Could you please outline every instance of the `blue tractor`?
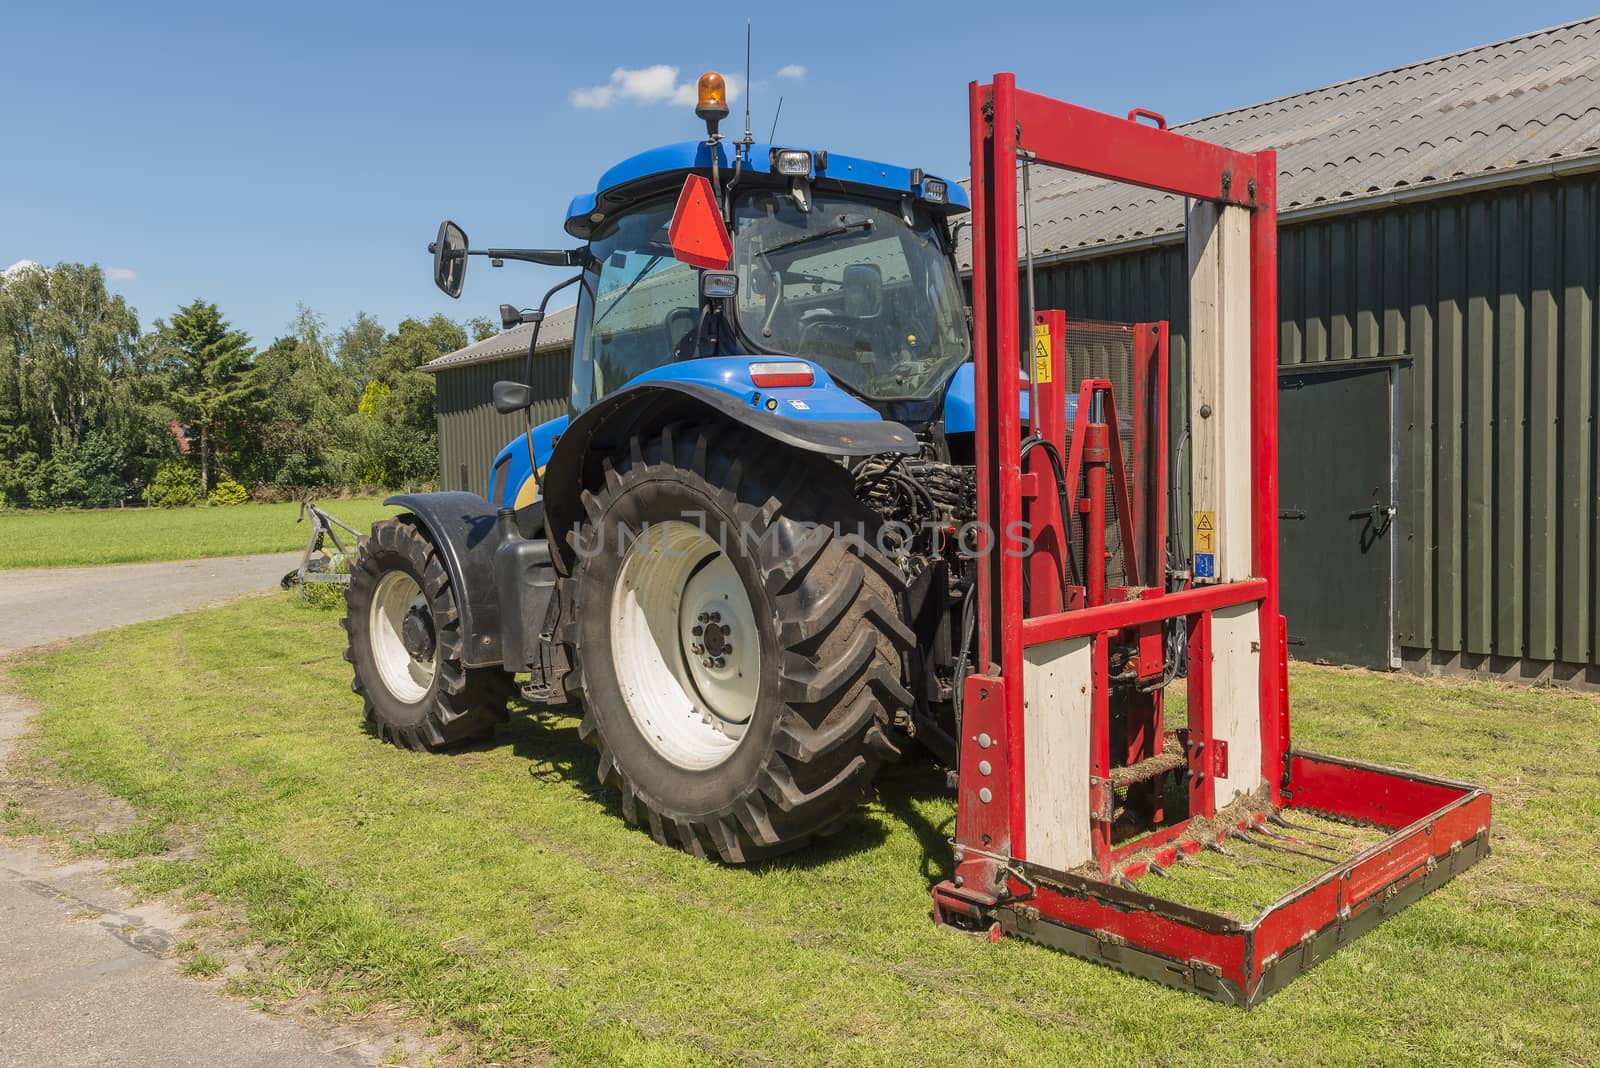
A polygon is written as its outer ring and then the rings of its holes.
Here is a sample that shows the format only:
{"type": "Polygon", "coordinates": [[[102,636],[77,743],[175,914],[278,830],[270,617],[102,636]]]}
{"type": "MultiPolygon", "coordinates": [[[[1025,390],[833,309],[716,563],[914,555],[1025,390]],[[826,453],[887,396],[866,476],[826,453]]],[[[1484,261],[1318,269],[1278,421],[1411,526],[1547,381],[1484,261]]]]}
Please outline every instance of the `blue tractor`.
{"type": "MultiPolygon", "coordinates": [[[[953,252],[952,222],[970,206],[961,186],[914,169],[813,149],[726,140],[716,130],[727,109],[720,76],[702,77],[697,111],[709,136],[648,151],[619,163],[569,206],[564,229],[582,244],[569,250],[473,249],[455,224],[445,223],[432,247],[437,285],[458,297],[469,255],[572,267],[577,298],[569,414],[523,432],[496,456],[487,498],[459,491],[394,497],[405,513],[374,526],[347,587],[348,654],[371,729],[397,745],[430,751],[489,735],[517,690],[532,703],[581,705],[581,734],[599,750],[598,777],[620,789],[624,815],[664,844],[736,864],[792,849],[831,829],[869,795],[875,772],[914,740],[954,768],[958,685],[971,636],[971,568],[959,535],[976,513],[971,327],[953,252]]],[[[498,382],[492,400],[502,414],[529,411],[529,385],[498,382]]],[[[506,326],[542,321],[544,304],[536,312],[501,306],[506,326]]]]}

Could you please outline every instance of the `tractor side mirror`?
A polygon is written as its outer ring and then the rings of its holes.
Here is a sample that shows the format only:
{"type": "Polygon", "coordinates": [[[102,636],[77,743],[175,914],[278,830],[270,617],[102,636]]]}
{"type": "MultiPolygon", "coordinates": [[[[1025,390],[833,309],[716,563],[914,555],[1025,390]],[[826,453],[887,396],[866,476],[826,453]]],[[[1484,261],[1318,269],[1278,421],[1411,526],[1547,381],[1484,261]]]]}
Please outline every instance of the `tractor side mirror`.
{"type": "Polygon", "coordinates": [[[446,220],[440,224],[436,240],[428,247],[434,258],[434,280],[437,287],[449,297],[458,298],[462,290],[469,246],[467,237],[462,229],[452,221],[446,220]]]}
{"type": "Polygon", "coordinates": [[[492,403],[497,412],[501,414],[512,414],[530,407],[533,399],[531,387],[525,383],[510,381],[498,381],[493,384],[492,403]]]}
{"type": "Polygon", "coordinates": [[[842,280],[845,302],[845,314],[851,318],[874,318],[880,314],[882,307],[882,270],[875,264],[851,264],[844,267],[842,280]]]}

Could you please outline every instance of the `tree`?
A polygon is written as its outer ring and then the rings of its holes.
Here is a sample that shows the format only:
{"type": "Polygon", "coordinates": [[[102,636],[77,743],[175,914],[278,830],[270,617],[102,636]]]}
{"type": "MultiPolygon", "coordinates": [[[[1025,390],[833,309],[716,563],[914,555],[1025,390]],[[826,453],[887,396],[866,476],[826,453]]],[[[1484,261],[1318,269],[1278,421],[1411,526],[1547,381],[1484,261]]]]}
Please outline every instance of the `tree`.
{"type": "Polygon", "coordinates": [[[435,393],[435,376],[418,370],[422,365],[465,346],[469,342],[464,327],[439,313],[427,320],[405,319],[386,341],[382,355],[372,368],[373,378],[387,386],[392,394],[389,400],[392,421],[429,435],[436,434],[435,393]]]}
{"type": "Polygon", "coordinates": [[[335,360],[339,368],[363,389],[371,379],[370,368],[381,356],[385,339],[385,330],[378,321],[363,311],[358,313],[355,319],[340,331],[334,347],[335,360]]]}
{"type": "Polygon", "coordinates": [[[301,305],[288,336],[277,339],[257,356],[249,378],[262,399],[263,415],[252,477],[276,486],[297,489],[335,484],[350,479],[349,465],[343,462],[346,420],[356,411],[361,391],[356,382],[340,371],[327,350],[325,322],[314,311],[301,305]]]}
{"type": "Polygon", "coordinates": [[[107,419],[115,380],[130,372],[138,353],[138,317],[120,296],[109,295],[99,266],[62,263],[53,269],[28,266],[0,280],[0,348],[7,356],[0,374],[0,401],[14,426],[25,427],[31,447],[44,450],[60,439],[75,448],[92,424],[107,419]]]}
{"type": "Polygon", "coordinates": [[[249,409],[253,386],[247,373],[253,354],[248,335],[231,328],[214,303],[196,300],[176,312],[169,323],[158,319],[155,325],[157,367],[168,376],[168,397],[180,420],[198,440],[196,447],[199,465],[201,497],[209,491],[218,434],[230,420],[240,419],[249,409]]]}
{"type": "Polygon", "coordinates": [[[134,388],[138,376],[146,372],[136,312],[120,297],[109,293],[99,266],[69,263],[50,268],[29,265],[0,276],[0,489],[9,503],[40,505],[92,503],[119,497],[127,479],[128,442],[148,436],[150,416],[134,388]],[[102,434],[86,447],[86,437],[97,429],[102,434]],[[82,477],[86,462],[94,478],[82,477]]]}

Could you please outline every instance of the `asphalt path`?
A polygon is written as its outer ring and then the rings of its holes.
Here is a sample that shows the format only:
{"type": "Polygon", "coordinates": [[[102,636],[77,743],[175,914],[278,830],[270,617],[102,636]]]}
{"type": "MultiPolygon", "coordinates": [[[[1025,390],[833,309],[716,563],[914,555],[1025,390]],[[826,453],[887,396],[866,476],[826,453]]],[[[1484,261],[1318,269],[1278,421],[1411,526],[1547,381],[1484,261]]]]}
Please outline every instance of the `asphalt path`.
{"type": "Polygon", "coordinates": [[[187,561],[72,568],[0,570],[0,654],[215,604],[242,594],[274,587],[285,573],[298,564],[298,552],[187,561]]]}
{"type": "MultiPolygon", "coordinates": [[[[183,936],[184,916],[157,902],[136,902],[110,879],[102,862],[63,860],[24,840],[0,839],[0,1065],[323,1066],[373,1064],[394,1051],[394,1036],[260,1012],[220,995],[217,984],[184,976],[169,951],[183,936]]],[[[19,650],[202,607],[272,587],[299,560],[296,553],[85,568],[0,571],[0,798],[32,795],[40,786],[10,775],[5,763],[33,710],[3,679],[4,660],[19,650]]],[[[54,799],[55,806],[95,829],[112,829],[132,816],[123,805],[87,794],[54,799]]],[[[114,685],[116,665],[106,665],[107,684],[114,685]]]]}

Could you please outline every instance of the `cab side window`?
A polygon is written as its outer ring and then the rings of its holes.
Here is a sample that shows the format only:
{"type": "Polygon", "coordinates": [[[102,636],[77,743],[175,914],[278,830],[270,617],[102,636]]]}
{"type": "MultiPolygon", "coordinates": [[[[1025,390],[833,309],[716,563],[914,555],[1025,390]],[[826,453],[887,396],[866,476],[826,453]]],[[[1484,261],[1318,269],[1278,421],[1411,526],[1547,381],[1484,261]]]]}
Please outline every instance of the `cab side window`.
{"type": "Polygon", "coordinates": [[[575,347],[574,408],[585,407],[643,372],[673,361],[674,347],[698,313],[698,271],[674,258],[668,239],[668,227],[675,204],[674,197],[647,203],[608,222],[591,241],[590,287],[580,299],[578,339],[575,347]]]}

